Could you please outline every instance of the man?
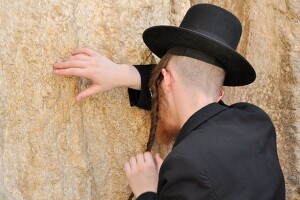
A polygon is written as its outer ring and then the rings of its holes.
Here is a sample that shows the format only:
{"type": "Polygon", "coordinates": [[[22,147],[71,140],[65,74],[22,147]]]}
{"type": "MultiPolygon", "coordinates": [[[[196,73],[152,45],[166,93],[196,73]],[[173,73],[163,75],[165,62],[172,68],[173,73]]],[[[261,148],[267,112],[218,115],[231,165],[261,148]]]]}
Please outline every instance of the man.
{"type": "MultiPolygon", "coordinates": [[[[229,106],[225,105],[221,100],[224,94],[223,85],[232,86],[239,86],[252,83],[255,79],[255,73],[248,61],[235,51],[241,35],[241,26],[239,20],[229,12],[216,6],[207,4],[200,4],[190,8],[179,27],[163,26],[151,27],[144,32],[143,38],[148,48],[162,60],[153,69],[150,82],[152,97],[152,133],[156,132],[156,136],[161,143],[168,143],[176,138],[173,149],[163,162],[157,154],[154,160],[149,152],[139,154],[129,160],[125,165],[125,171],[130,185],[137,200],[156,199],[170,200],[183,199],[189,199],[255,200],[280,200],[285,199],[285,189],[283,176],[278,159],[276,147],[276,136],[274,127],[268,115],[259,108],[253,105],[245,103],[240,103],[229,106]]],[[[78,100],[95,93],[118,87],[128,86],[131,104],[147,109],[151,106],[148,84],[152,66],[134,67],[123,65],[118,65],[97,53],[87,49],[80,49],[73,52],[74,56],[54,65],[56,74],[81,76],[91,79],[94,85],[76,96],[78,100]]]]}

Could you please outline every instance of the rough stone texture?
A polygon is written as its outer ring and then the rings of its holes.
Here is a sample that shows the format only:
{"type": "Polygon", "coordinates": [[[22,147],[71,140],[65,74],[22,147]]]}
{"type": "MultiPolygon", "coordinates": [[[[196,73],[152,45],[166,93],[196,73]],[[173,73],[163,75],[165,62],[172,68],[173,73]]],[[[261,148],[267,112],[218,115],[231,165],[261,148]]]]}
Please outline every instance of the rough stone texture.
{"type": "Polygon", "coordinates": [[[257,78],[254,84],[240,88],[227,88],[226,102],[230,104],[241,101],[245,101],[253,103],[263,108],[272,118],[277,130],[278,153],[285,177],[287,190],[287,199],[300,199],[300,98],[300,39],[300,4],[299,0],[266,0],[262,1],[258,0],[210,0],[206,1],[192,0],[192,4],[199,3],[212,3],[223,7],[231,11],[237,15],[243,24],[243,35],[238,51],[248,59],[253,65],[257,73],[257,78]]]}
{"type": "Polygon", "coordinates": [[[0,0],[0,7],[0,118],[0,200],[24,199],[126,199],[130,192],[123,170],[123,164],[133,155],[144,150],[146,144],[149,126],[149,113],[135,108],[130,108],[126,89],[115,90],[94,96],[80,103],[74,101],[75,95],[89,83],[85,80],[71,77],[67,78],[57,76],[52,73],[52,64],[64,57],[68,56],[72,49],[80,47],[89,47],[105,54],[116,62],[133,64],[150,63],[154,58],[143,44],[141,36],[144,29],[152,25],[165,24],[174,24],[190,5],[190,1],[170,2],[163,0],[113,0],[74,0],[0,0]]]}
{"type": "MultiPolygon", "coordinates": [[[[123,164],[131,156],[145,148],[149,126],[149,113],[129,106],[125,89],[119,89],[94,96],[80,103],[74,101],[75,95],[89,83],[85,79],[58,77],[52,73],[52,64],[58,60],[69,55],[70,50],[79,47],[89,47],[105,54],[118,63],[150,63],[154,58],[142,43],[141,34],[145,28],[153,25],[164,24],[178,25],[190,4],[188,0],[126,0],[76,0],[0,0],[0,7],[0,182],[0,199],[126,199],[130,192],[123,171],[123,164]]],[[[211,3],[222,6],[236,14],[243,24],[244,30],[239,50],[255,67],[257,74],[256,83],[242,88],[227,88],[226,102],[230,104],[239,101],[247,101],[259,105],[269,113],[275,124],[278,134],[278,152],[286,179],[288,198],[293,200],[300,199],[300,91],[299,87],[300,73],[300,5],[299,0],[205,0],[191,0],[191,3],[211,3]]],[[[170,147],[157,147],[165,154],[170,147]]]]}

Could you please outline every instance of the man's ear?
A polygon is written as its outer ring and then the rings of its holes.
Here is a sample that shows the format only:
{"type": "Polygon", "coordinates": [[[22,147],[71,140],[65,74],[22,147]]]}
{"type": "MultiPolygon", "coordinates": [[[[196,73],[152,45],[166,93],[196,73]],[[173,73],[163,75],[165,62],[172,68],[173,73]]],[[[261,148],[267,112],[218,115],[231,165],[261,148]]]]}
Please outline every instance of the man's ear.
{"type": "Polygon", "coordinates": [[[217,102],[219,102],[223,97],[225,93],[224,88],[225,87],[221,87],[219,92],[219,96],[217,98],[217,102]]]}
{"type": "Polygon", "coordinates": [[[172,75],[170,71],[163,68],[161,71],[162,75],[163,75],[163,79],[162,83],[165,90],[166,91],[170,91],[172,87],[172,79],[173,81],[172,75]]]}

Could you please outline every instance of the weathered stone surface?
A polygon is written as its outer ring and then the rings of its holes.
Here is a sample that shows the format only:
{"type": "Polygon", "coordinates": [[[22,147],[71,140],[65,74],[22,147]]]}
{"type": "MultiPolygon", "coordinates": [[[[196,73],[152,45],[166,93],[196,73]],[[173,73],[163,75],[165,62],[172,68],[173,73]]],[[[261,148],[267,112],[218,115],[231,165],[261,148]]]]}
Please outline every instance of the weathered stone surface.
{"type": "Polygon", "coordinates": [[[0,105],[0,200],[17,199],[126,199],[130,192],[123,170],[123,164],[133,155],[144,150],[146,144],[149,125],[149,117],[147,112],[129,106],[126,89],[121,89],[94,96],[80,103],[74,101],[75,95],[88,84],[85,79],[58,77],[52,73],[52,64],[68,55],[72,49],[80,47],[89,47],[105,54],[114,61],[134,64],[145,63],[150,63],[153,57],[143,44],[141,36],[144,29],[152,25],[176,23],[178,15],[182,15],[191,4],[188,0],[179,3],[160,0],[134,0],[130,1],[116,0],[98,0],[94,1],[86,0],[77,1],[67,0],[48,0],[44,1],[34,0],[1,0],[0,5],[0,82],[1,86],[0,105]]]}
{"type": "Polygon", "coordinates": [[[253,65],[257,73],[257,78],[254,84],[240,88],[227,88],[226,101],[229,104],[241,101],[245,101],[253,103],[263,108],[272,118],[277,130],[278,153],[285,177],[287,190],[287,199],[300,199],[300,99],[300,41],[300,2],[297,0],[280,1],[282,0],[265,1],[249,0],[245,1],[231,0],[212,0],[206,1],[192,0],[192,3],[212,3],[223,7],[231,11],[237,15],[242,22],[244,31],[238,51],[248,59],[253,65]]]}
{"type": "MultiPolygon", "coordinates": [[[[52,73],[52,64],[58,60],[69,55],[70,50],[79,47],[88,47],[103,53],[115,61],[121,63],[150,63],[154,58],[142,42],[141,35],[144,29],[152,25],[165,24],[178,25],[190,4],[188,0],[177,1],[153,0],[95,0],[81,0],[77,1],[67,0],[0,0],[0,7],[0,182],[0,199],[126,199],[130,192],[123,171],[123,164],[131,156],[145,149],[150,121],[147,112],[129,107],[126,89],[115,90],[94,96],[79,103],[74,102],[75,95],[89,83],[84,79],[59,77],[52,73]]],[[[253,64],[258,77],[254,84],[241,88],[227,88],[226,102],[230,104],[239,101],[247,101],[259,105],[269,113],[277,129],[279,155],[286,179],[288,199],[300,199],[300,91],[299,87],[300,73],[300,4],[298,0],[275,0],[271,1],[243,0],[191,0],[191,3],[211,3],[222,6],[236,14],[243,24],[244,32],[238,50],[253,64]]],[[[161,146],[161,151],[166,154],[169,148],[161,146]]]]}

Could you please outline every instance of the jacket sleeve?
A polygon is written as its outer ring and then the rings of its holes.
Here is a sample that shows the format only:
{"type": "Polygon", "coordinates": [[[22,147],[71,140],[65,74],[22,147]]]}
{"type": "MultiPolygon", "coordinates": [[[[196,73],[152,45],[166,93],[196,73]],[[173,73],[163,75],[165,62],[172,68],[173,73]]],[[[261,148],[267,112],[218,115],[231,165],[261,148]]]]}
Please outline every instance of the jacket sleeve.
{"type": "Polygon", "coordinates": [[[136,90],[129,88],[128,87],[128,91],[130,103],[131,106],[135,106],[143,109],[150,110],[151,110],[151,96],[149,87],[149,83],[151,75],[152,70],[155,65],[154,64],[150,64],[148,65],[134,65],[134,66],[138,71],[141,77],[141,90],[136,90]]]}
{"type": "Polygon", "coordinates": [[[183,154],[173,154],[168,156],[161,167],[160,172],[160,179],[158,188],[159,200],[164,200],[216,200],[217,198],[209,180],[206,176],[204,171],[202,171],[201,166],[197,166],[196,161],[187,156],[183,154]]]}

